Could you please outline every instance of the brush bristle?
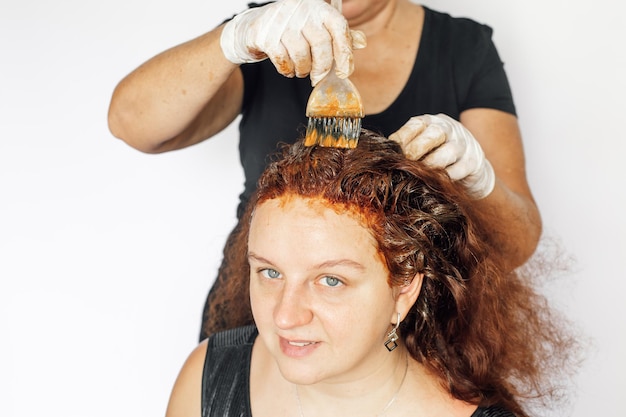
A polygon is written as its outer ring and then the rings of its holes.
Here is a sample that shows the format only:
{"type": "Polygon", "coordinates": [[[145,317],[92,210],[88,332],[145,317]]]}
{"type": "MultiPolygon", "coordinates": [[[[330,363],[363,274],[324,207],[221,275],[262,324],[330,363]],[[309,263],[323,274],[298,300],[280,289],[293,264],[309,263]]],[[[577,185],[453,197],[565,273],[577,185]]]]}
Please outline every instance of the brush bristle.
{"type": "Polygon", "coordinates": [[[320,117],[309,117],[306,133],[305,142],[305,146],[312,146],[317,145],[325,147],[346,148],[356,148],[361,130],[361,118],[320,117]]]}

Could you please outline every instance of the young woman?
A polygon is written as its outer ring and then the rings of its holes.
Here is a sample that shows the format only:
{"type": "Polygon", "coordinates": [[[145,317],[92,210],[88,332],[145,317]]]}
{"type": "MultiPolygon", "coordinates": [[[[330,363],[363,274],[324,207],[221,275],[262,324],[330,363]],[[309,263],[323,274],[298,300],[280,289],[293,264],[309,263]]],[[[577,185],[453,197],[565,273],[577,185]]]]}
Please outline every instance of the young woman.
{"type": "Polygon", "coordinates": [[[303,146],[300,142],[285,148],[282,155],[266,169],[229,249],[230,278],[221,285],[215,301],[228,321],[244,326],[212,335],[191,354],[174,386],[167,413],[169,417],[242,416],[382,416],[461,417],[528,416],[523,399],[551,393],[549,383],[554,366],[567,358],[571,336],[524,277],[506,271],[506,254],[495,249],[486,237],[487,217],[475,210],[465,190],[442,169],[435,170],[405,157],[398,143],[365,132],[355,150],[303,146]]]}

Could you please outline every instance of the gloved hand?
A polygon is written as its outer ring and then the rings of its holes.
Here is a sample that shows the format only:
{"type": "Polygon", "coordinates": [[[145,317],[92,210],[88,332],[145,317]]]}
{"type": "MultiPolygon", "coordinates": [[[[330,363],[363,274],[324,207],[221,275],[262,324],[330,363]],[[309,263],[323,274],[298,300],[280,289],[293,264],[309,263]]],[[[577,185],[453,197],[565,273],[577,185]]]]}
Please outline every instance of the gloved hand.
{"type": "Polygon", "coordinates": [[[290,77],[304,77],[310,74],[312,85],[317,84],[330,70],[334,60],[336,64],[336,73],[341,78],[347,77],[354,71],[352,48],[361,48],[365,46],[365,35],[359,31],[350,31],[347,21],[342,14],[323,0],[281,0],[261,7],[248,9],[225,24],[220,41],[223,52],[227,59],[236,64],[256,62],[269,58],[280,74],[290,77]]]}
{"type": "Polygon", "coordinates": [[[495,174],[480,145],[469,131],[459,122],[442,113],[437,115],[425,115],[413,117],[402,127],[396,132],[389,136],[389,139],[399,142],[407,158],[416,160],[421,159],[430,166],[445,168],[451,178],[462,183],[472,198],[479,199],[486,197],[493,191],[495,184],[495,174]]]}

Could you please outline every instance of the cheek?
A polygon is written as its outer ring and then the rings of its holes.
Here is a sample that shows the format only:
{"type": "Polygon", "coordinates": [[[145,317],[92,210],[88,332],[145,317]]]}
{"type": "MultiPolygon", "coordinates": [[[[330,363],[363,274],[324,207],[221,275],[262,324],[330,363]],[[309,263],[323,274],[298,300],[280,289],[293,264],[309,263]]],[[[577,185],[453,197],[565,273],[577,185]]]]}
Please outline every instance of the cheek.
{"type": "Polygon", "coordinates": [[[271,317],[271,313],[273,308],[273,298],[265,291],[262,288],[255,279],[255,277],[251,277],[249,287],[251,308],[254,320],[259,325],[267,320],[268,317],[271,317]]]}
{"type": "Polygon", "coordinates": [[[270,285],[264,285],[258,282],[258,276],[256,282],[254,277],[252,277],[249,288],[250,296],[250,305],[253,318],[258,328],[264,327],[268,325],[273,325],[274,319],[274,312],[276,309],[280,299],[280,292],[275,288],[270,285]]]}
{"type": "Polygon", "coordinates": [[[324,327],[326,333],[331,334],[335,341],[345,345],[358,345],[365,348],[370,345],[375,344],[385,336],[388,324],[386,317],[390,316],[391,312],[387,313],[387,309],[380,308],[380,306],[360,304],[358,306],[352,305],[337,306],[315,309],[315,314],[324,327]]]}
{"type": "Polygon", "coordinates": [[[389,293],[378,293],[377,298],[368,298],[369,302],[362,303],[346,311],[344,315],[345,319],[345,332],[351,334],[356,338],[360,338],[365,342],[366,340],[375,344],[384,339],[390,328],[390,319],[395,311],[395,306],[389,293]]]}

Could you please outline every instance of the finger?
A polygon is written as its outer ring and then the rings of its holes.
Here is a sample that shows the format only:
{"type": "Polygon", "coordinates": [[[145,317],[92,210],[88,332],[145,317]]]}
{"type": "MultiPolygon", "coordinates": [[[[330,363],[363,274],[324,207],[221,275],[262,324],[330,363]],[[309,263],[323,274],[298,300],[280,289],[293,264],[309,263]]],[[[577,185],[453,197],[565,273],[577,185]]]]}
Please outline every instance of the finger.
{"type": "Polygon", "coordinates": [[[354,62],[353,53],[351,47],[351,43],[336,42],[334,37],[333,40],[333,53],[336,66],[336,73],[339,78],[347,78],[353,73],[354,69],[354,62]]]}
{"type": "Polygon", "coordinates": [[[426,127],[415,139],[408,144],[411,159],[419,159],[423,157],[434,150],[438,149],[442,144],[446,143],[447,137],[446,132],[440,125],[431,125],[426,126],[426,127]]]}
{"type": "Polygon", "coordinates": [[[400,144],[406,157],[413,160],[419,160],[431,150],[435,148],[445,141],[445,136],[441,132],[437,133],[437,129],[428,126],[427,121],[424,116],[412,117],[407,123],[396,132],[388,137],[389,139],[394,140],[400,144]]]}
{"type": "Polygon", "coordinates": [[[345,78],[351,75],[354,69],[352,46],[352,37],[347,22],[343,16],[338,13],[338,17],[330,16],[324,23],[325,26],[332,40],[332,52],[336,67],[336,73],[341,78],[345,78]]]}
{"type": "Polygon", "coordinates": [[[472,169],[468,164],[461,160],[460,160],[455,163],[446,167],[446,170],[451,179],[455,181],[461,180],[467,178],[471,173],[472,169]]]}
{"type": "Polygon", "coordinates": [[[485,161],[481,150],[480,154],[475,152],[465,152],[457,161],[446,168],[450,177],[454,180],[460,180],[472,175],[473,174],[480,171],[485,161]]]}
{"type": "Polygon", "coordinates": [[[330,70],[333,64],[332,41],[328,32],[324,30],[320,30],[310,27],[303,31],[304,38],[309,42],[311,57],[311,69],[310,74],[312,85],[316,85],[330,70]]]}
{"type": "Polygon", "coordinates": [[[287,77],[294,77],[295,73],[295,66],[288,53],[286,49],[282,44],[283,43],[278,43],[266,51],[266,53],[276,68],[279,73],[287,77]]]}
{"type": "Polygon", "coordinates": [[[301,78],[308,76],[311,71],[312,63],[310,45],[300,31],[289,31],[284,32],[282,39],[282,43],[290,58],[293,63],[295,76],[301,78]]]}
{"type": "Polygon", "coordinates": [[[362,49],[366,47],[367,45],[367,41],[365,33],[359,30],[350,30],[350,32],[352,40],[352,48],[353,50],[358,49],[362,49]]]}
{"type": "Polygon", "coordinates": [[[443,168],[447,168],[452,165],[456,163],[459,159],[459,154],[458,147],[455,143],[451,142],[446,142],[440,146],[435,149],[426,156],[423,161],[428,165],[432,167],[443,168]]]}
{"type": "Polygon", "coordinates": [[[389,135],[389,139],[397,142],[404,147],[411,141],[416,138],[419,134],[423,132],[427,125],[421,116],[419,117],[413,117],[408,120],[402,127],[395,132],[389,135]]]}
{"type": "Polygon", "coordinates": [[[405,137],[404,140],[403,150],[408,159],[419,160],[446,142],[446,135],[444,130],[440,126],[434,125],[429,126],[425,126],[421,132],[419,130],[411,133],[416,137],[405,137]]]}

